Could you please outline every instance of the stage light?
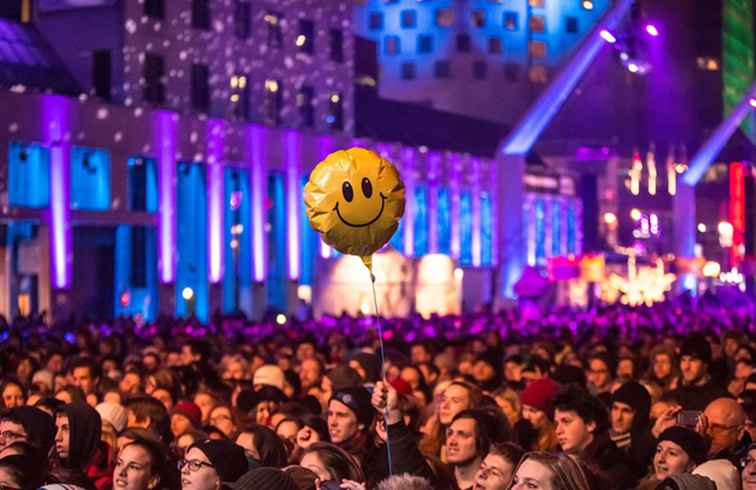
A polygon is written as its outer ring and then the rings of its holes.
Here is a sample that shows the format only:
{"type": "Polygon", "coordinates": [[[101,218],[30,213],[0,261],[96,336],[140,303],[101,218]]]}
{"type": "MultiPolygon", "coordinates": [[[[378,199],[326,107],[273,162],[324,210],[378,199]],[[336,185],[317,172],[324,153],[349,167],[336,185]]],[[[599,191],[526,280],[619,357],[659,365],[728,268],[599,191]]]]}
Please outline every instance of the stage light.
{"type": "Polygon", "coordinates": [[[751,98],[749,102],[752,108],[756,108],[756,98],[751,98]]]}
{"type": "Polygon", "coordinates": [[[629,55],[628,53],[623,51],[623,52],[620,53],[620,58],[622,61],[626,61],[629,59],[629,55]]]}
{"type": "Polygon", "coordinates": [[[632,62],[628,64],[628,70],[632,73],[636,73],[639,71],[639,67],[636,63],[632,63],[632,62]]]}
{"type": "Polygon", "coordinates": [[[591,0],[583,0],[582,5],[585,10],[593,10],[594,6],[593,1],[591,0]]]}
{"type": "Polygon", "coordinates": [[[703,223],[699,223],[697,226],[698,231],[701,233],[706,233],[707,229],[707,226],[703,223]]]}
{"type": "Polygon", "coordinates": [[[285,315],[280,313],[276,316],[276,323],[279,325],[283,325],[286,323],[287,319],[285,315]]]}
{"type": "Polygon", "coordinates": [[[633,208],[630,213],[631,218],[636,221],[640,220],[642,216],[642,215],[641,211],[636,208],[633,208]]]}
{"type": "Polygon", "coordinates": [[[607,42],[611,44],[614,44],[617,40],[615,36],[609,31],[605,29],[600,32],[600,36],[607,42]]]}
{"type": "Polygon", "coordinates": [[[191,300],[194,296],[194,291],[189,287],[185,287],[182,291],[182,295],[183,299],[187,301],[191,300]]]}
{"type": "Polygon", "coordinates": [[[656,38],[659,34],[657,27],[652,24],[647,24],[645,28],[646,32],[651,36],[656,38]]]}
{"type": "Polygon", "coordinates": [[[614,213],[608,212],[604,214],[604,220],[607,225],[613,225],[617,223],[617,217],[614,213]]]}

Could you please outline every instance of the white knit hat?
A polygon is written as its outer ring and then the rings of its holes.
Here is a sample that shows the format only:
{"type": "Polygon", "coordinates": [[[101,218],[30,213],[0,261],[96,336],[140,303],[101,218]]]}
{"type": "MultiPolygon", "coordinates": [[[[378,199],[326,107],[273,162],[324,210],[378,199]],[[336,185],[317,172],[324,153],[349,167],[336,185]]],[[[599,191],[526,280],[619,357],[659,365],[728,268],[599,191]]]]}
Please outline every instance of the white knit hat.
{"type": "Polygon", "coordinates": [[[277,365],[268,364],[262,366],[255,371],[253,382],[253,386],[262,385],[267,385],[275,387],[283,391],[285,379],[283,370],[277,365]]]}
{"type": "Polygon", "coordinates": [[[112,402],[104,402],[99,404],[95,407],[101,418],[110,423],[115,428],[116,432],[120,432],[127,427],[127,410],[122,406],[112,402]]]}

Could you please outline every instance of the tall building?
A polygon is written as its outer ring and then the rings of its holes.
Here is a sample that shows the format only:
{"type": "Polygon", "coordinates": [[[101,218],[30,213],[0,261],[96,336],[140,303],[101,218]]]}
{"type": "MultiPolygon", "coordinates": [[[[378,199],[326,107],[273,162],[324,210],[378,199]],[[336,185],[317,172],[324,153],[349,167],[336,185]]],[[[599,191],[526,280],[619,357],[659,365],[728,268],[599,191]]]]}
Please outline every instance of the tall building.
{"type": "Polygon", "coordinates": [[[516,0],[512,1],[490,0],[362,0],[354,11],[354,32],[376,42],[381,67],[379,93],[386,98],[429,105],[440,110],[503,122],[512,123],[534,98],[610,4],[610,0],[516,0]]]}

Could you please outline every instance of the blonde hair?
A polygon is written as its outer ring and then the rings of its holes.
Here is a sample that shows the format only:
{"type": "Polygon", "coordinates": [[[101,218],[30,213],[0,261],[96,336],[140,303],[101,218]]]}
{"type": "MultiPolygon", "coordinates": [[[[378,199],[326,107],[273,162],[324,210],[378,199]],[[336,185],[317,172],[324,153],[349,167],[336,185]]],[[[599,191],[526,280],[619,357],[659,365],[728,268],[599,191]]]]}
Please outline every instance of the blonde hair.
{"type": "MultiPolygon", "coordinates": [[[[563,453],[550,453],[539,451],[526,453],[521,459],[514,471],[513,475],[516,475],[521,465],[528,460],[532,460],[548,468],[552,474],[551,481],[554,490],[592,490],[587,477],[581,466],[563,453]]],[[[514,484],[514,480],[508,487],[510,490],[514,484]]]]}

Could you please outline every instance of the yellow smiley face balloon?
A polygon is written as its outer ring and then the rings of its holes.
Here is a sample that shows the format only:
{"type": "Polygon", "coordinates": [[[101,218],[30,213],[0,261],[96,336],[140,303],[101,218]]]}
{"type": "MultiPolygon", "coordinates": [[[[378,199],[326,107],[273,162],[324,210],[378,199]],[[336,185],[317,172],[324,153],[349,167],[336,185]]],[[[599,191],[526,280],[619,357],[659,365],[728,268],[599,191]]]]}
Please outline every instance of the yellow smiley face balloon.
{"type": "Polygon", "coordinates": [[[370,150],[361,147],[333,152],[315,167],[304,190],[304,199],[308,217],[313,228],[322,234],[324,242],[343,253],[360,256],[367,266],[371,267],[371,256],[391,239],[404,212],[405,190],[398,171],[391,163],[370,150]]]}

